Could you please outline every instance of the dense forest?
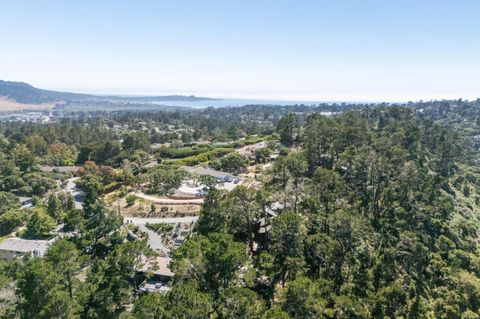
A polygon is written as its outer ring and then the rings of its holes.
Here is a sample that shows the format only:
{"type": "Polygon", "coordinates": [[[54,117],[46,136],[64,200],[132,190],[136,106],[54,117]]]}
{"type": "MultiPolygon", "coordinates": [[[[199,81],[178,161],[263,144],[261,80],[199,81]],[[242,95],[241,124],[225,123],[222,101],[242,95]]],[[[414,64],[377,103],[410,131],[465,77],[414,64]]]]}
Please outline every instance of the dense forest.
{"type": "Polygon", "coordinates": [[[0,237],[15,232],[22,238],[36,239],[45,237],[58,225],[64,225],[69,235],[55,241],[41,259],[29,255],[0,262],[0,318],[190,318],[267,318],[480,318],[480,252],[478,244],[480,221],[480,172],[478,168],[478,137],[480,133],[480,101],[457,100],[390,105],[356,104],[282,107],[262,106],[179,111],[86,113],[52,123],[31,123],[9,122],[0,124],[0,237]],[[211,181],[192,233],[181,246],[172,251],[170,268],[175,275],[167,293],[142,293],[137,275],[145,260],[158,255],[144,240],[131,240],[131,232],[116,210],[107,204],[109,190],[148,185],[152,194],[165,194],[177,187],[184,176],[183,165],[206,165],[236,174],[244,173],[249,166],[266,164],[272,153],[279,153],[252,186],[239,185],[230,191],[217,189],[211,181]],[[80,166],[78,185],[86,194],[83,209],[76,208],[70,195],[54,191],[67,177],[42,170],[43,166],[80,166]],[[251,159],[239,154],[235,150],[260,142],[266,143],[251,159]],[[34,209],[21,208],[19,196],[33,197],[34,209]]]}

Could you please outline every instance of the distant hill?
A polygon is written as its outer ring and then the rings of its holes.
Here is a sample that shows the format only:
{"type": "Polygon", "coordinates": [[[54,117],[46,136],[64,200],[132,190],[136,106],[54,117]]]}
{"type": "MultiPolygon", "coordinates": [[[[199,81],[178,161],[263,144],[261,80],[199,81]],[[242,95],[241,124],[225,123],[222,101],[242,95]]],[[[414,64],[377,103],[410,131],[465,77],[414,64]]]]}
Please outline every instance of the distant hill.
{"type": "Polygon", "coordinates": [[[27,104],[40,104],[60,102],[62,101],[69,102],[101,101],[122,102],[151,102],[174,101],[196,101],[213,100],[213,99],[202,97],[177,95],[157,96],[121,96],[111,95],[107,96],[77,93],[53,91],[40,89],[23,82],[13,82],[0,80],[0,97],[7,98],[18,103],[27,104]]]}

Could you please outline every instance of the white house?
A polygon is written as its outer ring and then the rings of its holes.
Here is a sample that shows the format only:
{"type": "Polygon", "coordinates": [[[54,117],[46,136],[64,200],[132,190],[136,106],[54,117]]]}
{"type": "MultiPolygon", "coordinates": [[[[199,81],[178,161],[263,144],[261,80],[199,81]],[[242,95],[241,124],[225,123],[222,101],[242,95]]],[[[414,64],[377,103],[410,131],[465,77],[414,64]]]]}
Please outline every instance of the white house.
{"type": "Polygon", "coordinates": [[[53,240],[30,240],[18,238],[6,238],[0,242],[0,259],[11,259],[24,256],[25,254],[30,253],[35,257],[42,257],[48,249],[53,242],[53,240]]]}

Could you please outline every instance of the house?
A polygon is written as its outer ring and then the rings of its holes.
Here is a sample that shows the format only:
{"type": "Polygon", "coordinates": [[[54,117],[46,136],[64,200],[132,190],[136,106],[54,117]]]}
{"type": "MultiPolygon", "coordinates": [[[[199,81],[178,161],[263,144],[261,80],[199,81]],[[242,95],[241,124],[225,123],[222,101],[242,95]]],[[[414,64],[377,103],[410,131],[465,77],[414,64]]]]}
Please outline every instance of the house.
{"type": "Polygon", "coordinates": [[[229,173],[215,170],[209,167],[204,167],[200,166],[196,167],[187,166],[183,166],[183,169],[187,172],[191,174],[202,175],[208,175],[214,177],[217,181],[218,182],[231,182],[233,179],[233,175],[229,173]]]}
{"type": "Polygon", "coordinates": [[[7,238],[0,242],[0,259],[11,259],[23,256],[30,252],[34,257],[43,257],[43,256],[53,242],[55,240],[30,240],[19,238],[7,238]]]}
{"type": "Polygon", "coordinates": [[[170,290],[169,284],[175,274],[170,270],[169,265],[172,259],[168,257],[157,257],[152,260],[147,262],[139,271],[139,274],[145,276],[146,272],[152,274],[152,276],[144,281],[140,286],[140,290],[144,292],[166,292],[170,290]]]}
{"type": "Polygon", "coordinates": [[[80,166],[41,166],[40,169],[42,172],[46,172],[65,173],[77,173],[80,168],[80,166]]]}

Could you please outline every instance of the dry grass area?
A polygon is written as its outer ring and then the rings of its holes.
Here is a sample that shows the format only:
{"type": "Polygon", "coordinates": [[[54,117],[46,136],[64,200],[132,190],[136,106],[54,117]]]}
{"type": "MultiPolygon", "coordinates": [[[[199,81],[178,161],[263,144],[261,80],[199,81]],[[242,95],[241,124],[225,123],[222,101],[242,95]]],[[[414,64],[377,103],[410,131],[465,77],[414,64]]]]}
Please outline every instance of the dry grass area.
{"type": "Polygon", "coordinates": [[[169,205],[156,203],[143,199],[137,199],[132,205],[128,205],[124,198],[116,199],[109,202],[111,208],[117,211],[119,210],[121,215],[127,217],[144,217],[157,218],[178,217],[193,216],[198,214],[201,206],[196,204],[183,204],[169,205]],[[155,208],[152,212],[152,204],[153,204],[155,208]]]}
{"type": "Polygon", "coordinates": [[[4,96],[0,96],[0,112],[18,111],[23,110],[48,110],[52,109],[55,105],[55,103],[32,104],[29,104],[19,103],[15,101],[11,100],[4,96]]]}

